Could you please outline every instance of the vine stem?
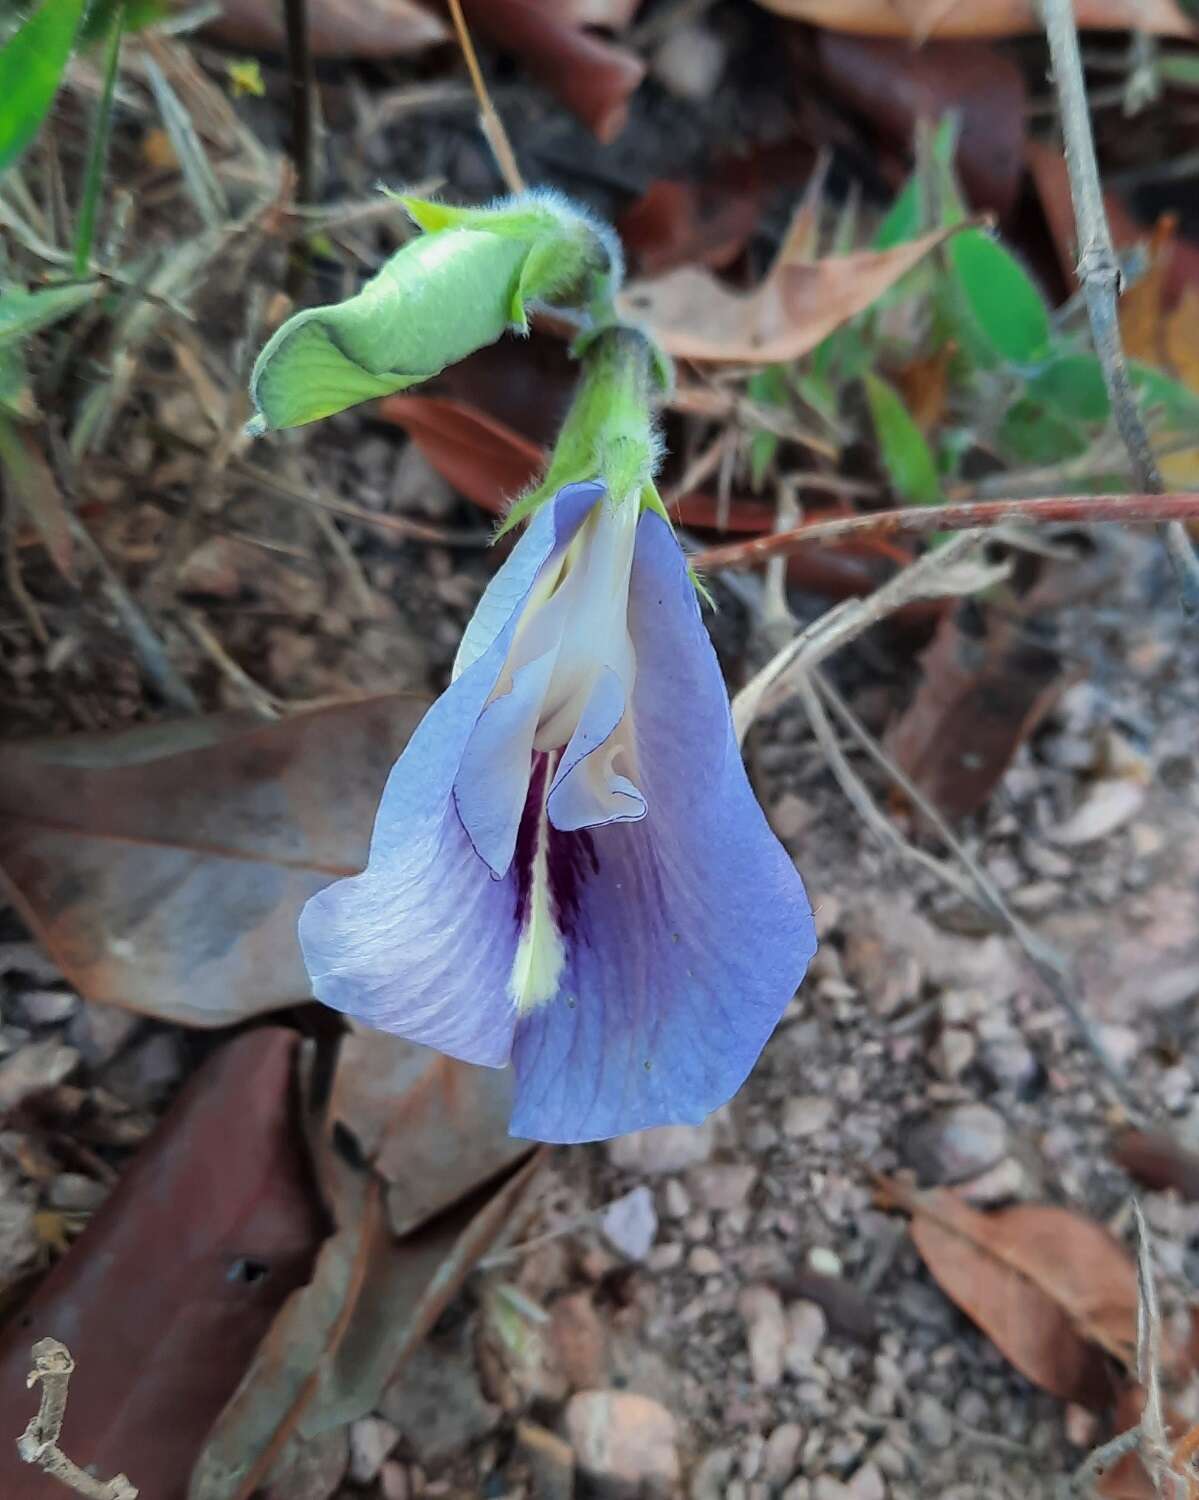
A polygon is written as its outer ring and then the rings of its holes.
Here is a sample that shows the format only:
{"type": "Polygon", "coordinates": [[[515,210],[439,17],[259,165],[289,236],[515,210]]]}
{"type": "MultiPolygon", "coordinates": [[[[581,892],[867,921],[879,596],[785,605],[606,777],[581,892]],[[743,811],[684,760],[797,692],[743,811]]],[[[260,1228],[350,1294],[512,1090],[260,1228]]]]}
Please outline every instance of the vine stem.
{"type": "MultiPolygon", "coordinates": [[[[1129,456],[1134,482],[1139,490],[1159,494],[1165,489],[1132,388],[1120,335],[1116,304],[1123,280],[1105,210],[1096,157],[1073,4],[1068,0],[1040,0],[1060,111],[1067,168],[1078,238],[1077,275],[1084,294],[1095,348],[1103,373],[1118,431],[1129,456]]],[[[1199,610],[1199,562],[1182,523],[1172,519],[1164,526],[1164,542],[1176,575],[1183,605],[1189,614],[1199,610]]]]}

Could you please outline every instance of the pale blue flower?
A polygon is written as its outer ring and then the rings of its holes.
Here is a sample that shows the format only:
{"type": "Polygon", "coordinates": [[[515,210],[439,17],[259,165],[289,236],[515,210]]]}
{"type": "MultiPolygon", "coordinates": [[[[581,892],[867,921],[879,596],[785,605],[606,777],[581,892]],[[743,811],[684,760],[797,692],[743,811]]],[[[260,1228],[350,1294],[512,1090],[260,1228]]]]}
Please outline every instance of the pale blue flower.
{"type": "Polygon", "coordinates": [[[486,591],[462,641],[452,684],[429,711],[390,776],[377,816],[367,870],[312,897],[301,918],[301,940],[317,997],[371,1026],[399,1034],[471,1063],[515,1067],[514,1135],[557,1142],[594,1140],[653,1125],[700,1121],[739,1089],[797,987],[816,947],[810,908],[794,865],[769,829],[748,784],[732,729],[727,695],[684,560],[667,523],[632,499],[615,505],[599,483],[570,484],[542,507],[486,591]]]}

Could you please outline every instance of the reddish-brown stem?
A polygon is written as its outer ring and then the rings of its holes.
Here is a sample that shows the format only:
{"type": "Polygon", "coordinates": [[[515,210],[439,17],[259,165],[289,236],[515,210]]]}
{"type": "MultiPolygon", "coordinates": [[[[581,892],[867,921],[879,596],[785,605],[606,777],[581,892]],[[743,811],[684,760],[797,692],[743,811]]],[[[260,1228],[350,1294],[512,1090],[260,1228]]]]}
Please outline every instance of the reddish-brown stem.
{"type": "Polygon", "coordinates": [[[775,556],[788,555],[808,544],[896,532],[917,533],[990,527],[1008,521],[1043,523],[1152,523],[1199,520],[1199,492],[1025,498],[913,507],[809,523],[781,533],[711,548],[692,556],[692,564],[703,569],[752,566],[775,556]]]}

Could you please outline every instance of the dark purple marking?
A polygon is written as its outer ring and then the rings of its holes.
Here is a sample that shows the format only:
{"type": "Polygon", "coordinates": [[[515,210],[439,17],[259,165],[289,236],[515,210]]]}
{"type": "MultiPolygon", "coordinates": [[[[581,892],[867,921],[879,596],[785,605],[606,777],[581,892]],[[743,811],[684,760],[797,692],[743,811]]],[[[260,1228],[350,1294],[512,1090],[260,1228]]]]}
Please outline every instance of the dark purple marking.
{"type": "MultiPolygon", "coordinates": [[[[589,830],[563,832],[548,824],[547,829],[547,872],[552,913],[563,937],[571,936],[581,904],[583,885],[589,875],[599,871],[599,861],[593,837],[589,830]]],[[[560,754],[535,751],[525,803],[518,830],[513,865],[516,891],[515,916],[518,931],[523,927],[531,898],[532,877],[537,845],[538,827],[548,786],[560,754]]]]}

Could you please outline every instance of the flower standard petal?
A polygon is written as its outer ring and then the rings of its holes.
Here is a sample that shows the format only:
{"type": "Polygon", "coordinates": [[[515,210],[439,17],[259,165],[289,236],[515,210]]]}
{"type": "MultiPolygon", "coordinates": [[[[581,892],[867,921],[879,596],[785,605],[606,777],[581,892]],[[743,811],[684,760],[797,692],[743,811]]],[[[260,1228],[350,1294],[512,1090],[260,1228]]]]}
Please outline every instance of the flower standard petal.
{"type": "Polygon", "coordinates": [[[698,1122],[739,1089],[799,983],[816,946],[810,907],[794,865],[769,829],[748,784],[732,731],[727,695],[679,548],[662,520],[646,513],[639,524],[628,615],[638,668],[631,715],[639,787],[648,809],[643,820],[551,834],[549,857],[568,954],[555,998],[528,1011],[518,1023],[513,1048],[518,1087],[511,1128],[515,1135],[561,1142],[582,1141],[665,1123],[698,1122]]]}
{"type": "MultiPolygon", "coordinates": [[[[509,1057],[513,1020],[506,989],[517,940],[511,882],[494,881],[475,851],[454,806],[452,791],[471,737],[498,682],[523,607],[548,569],[553,569],[602,491],[602,486],[571,485],[537,514],[484,596],[473,659],[428,712],[388,779],[376,819],[366,871],[317,893],[306,905],[300,921],[300,941],[318,999],[379,1029],[395,1032],[467,1061],[501,1067],[509,1057]]],[[[479,790],[500,800],[511,793],[503,775],[479,790]]]]}

